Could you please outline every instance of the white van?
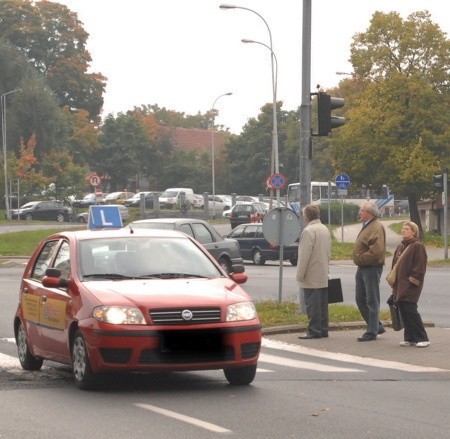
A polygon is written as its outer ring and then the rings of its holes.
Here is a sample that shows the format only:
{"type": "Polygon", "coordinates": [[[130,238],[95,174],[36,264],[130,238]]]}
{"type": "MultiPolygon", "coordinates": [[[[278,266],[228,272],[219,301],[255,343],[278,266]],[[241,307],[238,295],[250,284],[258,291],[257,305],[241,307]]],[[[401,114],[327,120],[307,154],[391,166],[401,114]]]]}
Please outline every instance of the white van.
{"type": "Polygon", "coordinates": [[[188,203],[193,204],[194,198],[194,193],[193,189],[189,188],[167,188],[159,197],[159,204],[161,209],[173,209],[177,204],[179,208],[180,198],[181,191],[185,193],[185,199],[188,203]]]}

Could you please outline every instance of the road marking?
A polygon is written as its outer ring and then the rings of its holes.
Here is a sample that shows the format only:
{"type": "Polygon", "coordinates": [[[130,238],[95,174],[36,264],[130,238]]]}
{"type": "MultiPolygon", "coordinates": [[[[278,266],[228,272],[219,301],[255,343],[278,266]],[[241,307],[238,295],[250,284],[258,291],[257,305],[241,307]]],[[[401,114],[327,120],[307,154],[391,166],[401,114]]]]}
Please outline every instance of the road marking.
{"type": "Polygon", "coordinates": [[[152,405],[137,403],[133,405],[142,408],[180,421],[185,422],[204,429],[211,431],[215,433],[223,433],[227,434],[232,433],[232,431],[211,423],[206,422],[199,419],[190,417],[185,415],[158,407],[152,405]]]}
{"type": "Polygon", "coordinates": [[[0,366],[5,369],[21,368],[20,361],[15,357],[0,353],[0,366]]]}
{"type": "Polygon", "coordinates": [[[280,357],[266,354],[260,354],[259,361],[271,363],[289,367],[304,369],[308,369],[317,371],[322,372],[340,372],[344,373],[365,372],[364,370],[340,367],[318,364],[320,363],[309,362],[280,357]]]}
{"type": "Polygon", "coordinates": [[[341,353],[335,353],[318,350],[297,345],[293,345],[288,343],[263,338],[262,342],[262,346],[268,348],[281,350],[327,359],[375,367],[398,370],[408,372],[449,372],[450,370],[443,369],[432,367],[419,366],[410,364],[366,357],[362,357],[341,353]]]}
{"type": "Polygon", "coordinates": [[[15,344],[16,343],[15,338],[0,338],[0,341],[4,341],[15,344]]]}

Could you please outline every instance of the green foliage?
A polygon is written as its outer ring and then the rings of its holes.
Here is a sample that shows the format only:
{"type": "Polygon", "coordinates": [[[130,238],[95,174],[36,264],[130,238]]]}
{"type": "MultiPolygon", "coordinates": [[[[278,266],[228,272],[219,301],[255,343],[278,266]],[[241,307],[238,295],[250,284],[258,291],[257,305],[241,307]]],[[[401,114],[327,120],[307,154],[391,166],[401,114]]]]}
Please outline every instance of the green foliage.
{"type": "Polygon", "coordinates": [[[346,203],[342,204],[342,203],[336,201],[328,204],[322,204],[319,206],[320,210],[320,219],[323,224],[328,224],[328,210],[330,206],[330,224],[341,224],[343,219],[346,224],[350,223],[354,223],[357,218],[358,218],[359,206],[354,204],[346,203]]]}

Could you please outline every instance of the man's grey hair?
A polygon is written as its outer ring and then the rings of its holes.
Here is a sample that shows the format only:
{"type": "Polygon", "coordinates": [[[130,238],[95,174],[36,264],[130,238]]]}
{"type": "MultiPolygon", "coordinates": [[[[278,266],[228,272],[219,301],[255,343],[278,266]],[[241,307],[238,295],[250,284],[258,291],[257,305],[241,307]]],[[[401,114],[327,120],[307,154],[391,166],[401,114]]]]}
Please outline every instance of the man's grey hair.
{"type": "Polygon", "coordinates": [[[365,205],[362,206],[366,212],[376,217],[378,216],[379,212],[378,205],[373,201],[369,201],[363,204],[365,205]]]}
{"type": "Polygon", "coordinates": [[[310,221],[321,218],[320,217],[320,210],[318,206],[311,204],[309,204],[304,207],[303,211],[303,215],[310,221]]]}

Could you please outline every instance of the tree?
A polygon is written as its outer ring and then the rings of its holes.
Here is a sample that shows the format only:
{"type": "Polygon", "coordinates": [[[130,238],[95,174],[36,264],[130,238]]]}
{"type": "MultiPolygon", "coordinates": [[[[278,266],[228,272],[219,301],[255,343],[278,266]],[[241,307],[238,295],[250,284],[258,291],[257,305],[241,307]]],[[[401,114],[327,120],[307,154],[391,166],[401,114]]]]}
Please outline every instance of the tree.
{"type": "Polygon", "coordinates": [[[48,83],[58,98],[61,106],[67,105],[71,111],[82,109],[88,110],[91,120],[97,121],[103,104],[103,95],[105,87],[105,77],[98,73],[86,73],[92,58],[86,48],[88,34],[83,28],[75,13],[70,11],[66,6],[50,1],[33,2],[29,0],[1,0],[0,5],[0,36],[21,50],[36,69],[47,77],[48,83]]]}
{"type": "Polygon", "coordinates": [[[355,34],[351,48],[351,60],[355,74],[354,79],[345,81],[342,89],[346,103],[346,117],[348,121],[333,140],[334,159],[337,170],[344,170],[352,176],[352,184],[378,186],[387,183],[392,192],[406,195],[410,203],[411,219],[421,225],[417,207],[417,200],[432,193],[432,175],[438,172],[449,157],[450,129],[449,97],[450,42],[436,24],[432,23],[428,11],[412,13],[405,21],[395,12],[388,13],[376,12],[373,16],[368,30],[364,33],[355,34]]]}

